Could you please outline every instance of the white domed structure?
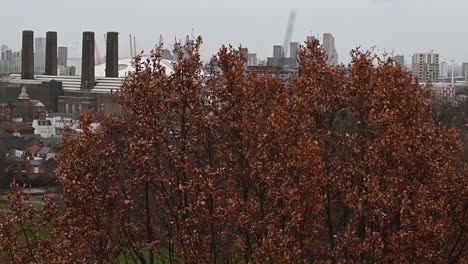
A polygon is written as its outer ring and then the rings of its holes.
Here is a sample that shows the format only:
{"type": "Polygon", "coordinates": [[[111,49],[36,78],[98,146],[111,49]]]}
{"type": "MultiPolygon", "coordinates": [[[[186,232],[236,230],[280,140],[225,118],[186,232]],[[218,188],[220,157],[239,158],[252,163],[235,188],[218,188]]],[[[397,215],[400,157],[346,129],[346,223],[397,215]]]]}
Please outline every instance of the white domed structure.
{"type": "MultiPolygon", "coordinates": [[[[127,58],[128,59],[122,59],[118,61],[118,71],[119,77],[125,77],[130,73],[134,71],[134,67],[132,64],[132,60],[127,58]]],[[[161,63],[166,69],[166,74],[170,75],[174,72],[172,64],[173,62],[174,61],[163,59],[162,58],[161,63]]],[[[106,64],[104,63],[99,65],[95,66],[95,75],[98,77],[104,77],[105,75],[106,64]]],[[[144,56],[143,55],[142,60],[142,61],[147,59],[150,57],[144,56]]]]}

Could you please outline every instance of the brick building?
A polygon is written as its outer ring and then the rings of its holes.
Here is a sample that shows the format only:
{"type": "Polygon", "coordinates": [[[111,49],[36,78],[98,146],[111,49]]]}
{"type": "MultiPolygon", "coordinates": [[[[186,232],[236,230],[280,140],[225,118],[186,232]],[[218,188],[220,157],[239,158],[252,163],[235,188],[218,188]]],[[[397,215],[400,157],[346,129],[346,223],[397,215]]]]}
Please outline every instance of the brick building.
{"type": "Polygon", "coordinates": [[[10,102],[6,103],[0,103],[0,121],[5,121],[9,122],[13,121],[18,122],[31,122],[35,119],[45,119],[47,112],[47,108],[43,103],[38,100],[32,100],[26,92],[26,88],[23,87],[17,99],[16,104],[10,102]]]}

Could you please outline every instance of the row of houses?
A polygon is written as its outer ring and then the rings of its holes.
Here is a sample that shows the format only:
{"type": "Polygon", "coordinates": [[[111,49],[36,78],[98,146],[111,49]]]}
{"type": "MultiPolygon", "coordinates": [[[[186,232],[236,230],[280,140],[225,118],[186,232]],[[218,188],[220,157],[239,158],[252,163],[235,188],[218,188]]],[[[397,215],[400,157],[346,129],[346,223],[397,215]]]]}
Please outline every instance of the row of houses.
{"type": "Polygon", "coordinates": [[[0,129],[0,154],[3,161],[1,166],[0,177],[4,177],[16,180],[30,186],[42,186],[53,185],[55,181],[55,171],[59,155],[58,140],[57,138],[46,139],[35,136],[17,136],[0,129]]]}

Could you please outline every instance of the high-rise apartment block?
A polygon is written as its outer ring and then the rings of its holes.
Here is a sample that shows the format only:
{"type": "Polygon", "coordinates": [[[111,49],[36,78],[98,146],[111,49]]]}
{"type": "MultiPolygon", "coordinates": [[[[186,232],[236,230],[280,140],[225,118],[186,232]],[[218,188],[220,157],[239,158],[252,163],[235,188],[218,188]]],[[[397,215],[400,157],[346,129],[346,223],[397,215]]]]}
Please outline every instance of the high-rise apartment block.
{"type": "Polygon", "coordinates": [[[326,63],[329,65],[334,66],[338,65],[338,55],[335,46],[335,39],[332,34],[328,33],[324,33],[323,36],[323,49],[325,53],[326,57],[326,63]]]}
{"type": "Polygon", "coordinates": [[[440,75],[439,54],[433,53],[415,53],[412,57],[412,70],[413,74],[418,75],[419,81],[424,82],[438,82],[440,75]]]}

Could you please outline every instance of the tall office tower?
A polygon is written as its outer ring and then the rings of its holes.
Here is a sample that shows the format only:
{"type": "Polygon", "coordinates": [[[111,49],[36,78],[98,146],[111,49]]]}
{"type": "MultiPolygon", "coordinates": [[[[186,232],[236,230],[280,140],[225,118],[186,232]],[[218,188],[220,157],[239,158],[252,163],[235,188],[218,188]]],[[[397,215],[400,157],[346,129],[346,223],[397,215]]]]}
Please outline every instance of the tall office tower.
{"type": "Polygon", "coordinates": [[[462,70],[461,75],[465,77],[465,80],[468,80],[468,62],[467,64],[466,62],[462,64],[462,70]]]}
{"type": "Polygon", "coordinates": [[[58,47],[58,66],[65,67],[67,67],[68,53],[68,48],[66,47],[58,47]]]}
{"type": "Polygon", "coordinates": [[[94,32],[83,32],[82,53],[82,58],[81,81],[81,90],[90,90],[94,87],[95,81],[95,43],[94,32]]]}
{"type": "Polygon", "coordinates": [[[12,55],[12,59],[11,72],[14,73],[20,73],[21,71],[21,53],[19,52],[13,52],[12,55]]]}
{"type": "Polygon", "coordinates": [[[438,82],[440,75],[439,54],[433,53],[415,53],[412,57],[412,70],[413,74],[418,75],[419,81],[424,82],[438,82]]]}
{"type": "Polygon", "coordinates": [[[34,72],[38,74],[43,74],[45,71],[45,60],[46,54],[45,56],[46,50],[46,38],[40,37],[36,38],[35,39],[34,62],[34,72]]]}
{"type": "Polygon", "coordinates": [[[11,70],[12,60],[12,50],[8,49],[6,49],[3,53],[3,60],[1,60],[2,68],[1,73],[4,74],[9,74],[13,71],[11,70]]]}
{"type": "Polygon", "coordinates": [[[107,36],[106,47],[106,64],[105,73],[106,77],[118,77],[118,59],[119,61],[118,52],[118,32],[108,32],[106,36],[107,36]]]}
{"type": "Polygon", "coordinates": [[[8,48],[8,46],[6,45],[1,45],[0,48],[0,60],[5,60],[5,52],[8,48]]]}
{"type": "Polygon", "coordinates": [[[45,69],[45,74],[48,75],[57,75],[57,32],[52,32],[50,31],[46,33],[46,48],[45,69]]]}
{"type": "Polygon", "coordinates": [[[282,58],[284,57],[284,53],[283,48],[281,45],[274,45],[273,48],[273,58],[282,58]]]}
{"type": "Polygon", "coordinates": [[[298,57],[296,55],[298,50],[300,46],[301,45],[297,42],[291,42],[290,45],[290,55],[289,57],[294,58],[298,57]]]}
{"type": "Polygon", "coordinates": [[[256,53],[249,53],[248,55],[247,66],[257,66],[257,57],[256,53]]]}
{"type": "Polygon", "coordinates": [[[449,73],[449,66],[447,62],[441,62],[440,65],[439,74],[440,72],[440,77],[448,77],[449,73]]]}
{"type": "Polygon", "coordinates": [[[22,36],[22,44],[21,57],[22,61],[21,66],[21,79],[34,79],[34,35],[33,31],[25,30],[27,31],[23,31],[22,36]]]}
{"type": "Polygon", "coordinates": [[[397,55],[393,57],[395,58],[394,59],[395,63],[399,65],[403,68],[405,67],[404,56],[402,55],[397,55]]]}
{"type": "Polygon", "coordinates": [[[12,60],[12,50],[10,49],[8,49],[4,51],[5,58],[3,59],[9,64],[11,64],[12,60]]]}
{"type": "Polygon", "coordinates": [[[338,65],[338,55],[335,46],[335,39],[331,33],[324,33],[323,36],[323,47],[326,57],[326,64],[334,66],[338,65]]]}

